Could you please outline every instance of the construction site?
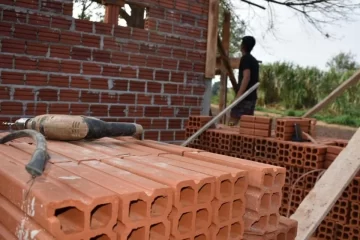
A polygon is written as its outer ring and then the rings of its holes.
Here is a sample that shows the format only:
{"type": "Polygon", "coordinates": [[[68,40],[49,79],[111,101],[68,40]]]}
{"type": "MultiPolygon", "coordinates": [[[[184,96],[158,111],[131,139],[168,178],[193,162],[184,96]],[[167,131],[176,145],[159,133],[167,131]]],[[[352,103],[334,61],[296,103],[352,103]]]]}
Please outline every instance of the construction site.
{"type": "Polygon", "coordinates": [[[218,30],[219,0],[159,0],[140,1],[104,0],[105,10],[104,22],[95,22],[73,18],[73,0],[0,0],[0,124],[0,173],[0,240],[45,240],[49,239],[74,240],[304,240],[360,240],[360,154],[359,150],[360,132],[355,130],[342,135],[331,133],[331,129],[320,126],[313,115],[360,80],[359,71],[301,117],[274,117],[254,115],[242,115],[239,125],[229,126],[226,121],[229,110],[258,88],[258,82],[230,105],[226,105],[227,76],[236,91],[237,83],[233,71],[239,67],[240,59],[229,58],[229,15],[224,16],[224,28],[221,37],[218,30]],[[130,27],[118,26],[119,10],[128,2],[139,5],[139,9],[146,10],[144,22],[130,27]],[[211,80],[217,75],[221,75],[219,113],[211,115],[211,80]]]}

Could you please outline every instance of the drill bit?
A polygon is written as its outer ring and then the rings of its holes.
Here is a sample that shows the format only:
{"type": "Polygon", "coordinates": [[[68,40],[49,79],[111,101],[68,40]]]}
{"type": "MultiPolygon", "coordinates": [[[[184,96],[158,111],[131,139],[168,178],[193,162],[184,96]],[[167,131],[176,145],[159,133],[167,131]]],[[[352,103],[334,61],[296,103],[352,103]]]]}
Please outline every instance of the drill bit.
{"type": "Polygon", "coordinates": [[[2,122],[2,125],[11,126],[15,124],[15,123],[6,122],[2,122]]]}

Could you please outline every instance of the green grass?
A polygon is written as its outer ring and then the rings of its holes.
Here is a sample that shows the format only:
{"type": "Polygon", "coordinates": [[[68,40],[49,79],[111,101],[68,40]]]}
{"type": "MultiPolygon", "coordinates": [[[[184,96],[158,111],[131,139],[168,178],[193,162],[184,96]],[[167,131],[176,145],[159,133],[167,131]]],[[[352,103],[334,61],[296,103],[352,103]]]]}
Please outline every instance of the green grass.
{"type": "MultiPolygon", "coordinates": [[[[313,117],[320,121],[330,124],[334,124],[353,127],[360,127],[360,115],[359,111],[355,109],[351,109],[345,114],[340,115],[327,113],[323,113],[317,114],[313,117]]],[[[282,107],[278,105],[266,107],[257,106],[255,110],[265,113],[273,114],[277,114],[281,116],[289,116],[300,117],[305,114],[307,110],[296,110],[290,109],[286,110],[282,107]]],[[[230,104],[234,98],[234,95],[232,91],[228,91],[227,104],[230,104]]],[[[216,95],[212,97],[212,104],[219,104],[219,97],[216,95]]]]}
{"type": "MultiPolygon", "coordinates": [[[[314,115],[314,116],[317,120],[322,121],[329,124],[334,124],[347,126],[354,127],[360,127],[360,117],[357,112],[352,113],[350,112],[351,113],[340,115],[332,115],[328,113],[318,114],[314,115]]],[[[306,110],[285,110],[285,111],[274,108],[267,108],[257,106],[255,110],[267,113],[272,113],[277,114],[283,116],[288,116],[299,117],[303,116],[306,112],[306,110]]]]}

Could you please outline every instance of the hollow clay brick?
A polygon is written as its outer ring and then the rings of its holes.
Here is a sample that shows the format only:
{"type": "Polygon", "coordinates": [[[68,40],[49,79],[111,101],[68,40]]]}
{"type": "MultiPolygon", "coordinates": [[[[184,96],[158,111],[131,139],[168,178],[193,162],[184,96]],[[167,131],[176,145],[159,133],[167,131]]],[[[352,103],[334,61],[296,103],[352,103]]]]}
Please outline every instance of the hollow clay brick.
{"type": "Polygon", "coordinates": [[[246,208],[256,212],[268,213],[270,211],[271,203],[271,193],[267,193],[258,189],[259,188],[249,187],[245,194],[246,198],[246,208]]]}
{"type": "MultiPolygon", "coordinates": [[[[36,148],[35,145],[22,142],[12,142],[8,144],[11,146],[21,151],[25,152],[29,154],[32,154],[36,148]]],[[[70,159],[66,157],[56,153],[48,150],[49,151],[47,151],[50,157],[51,158],[47,161],[50,163],[54,163],[67,162],[71,161],[70,159]]],[[[8,150],[8,148],[4,145],[0,145],[0,151],[3,152],[8,150]]],[[[21,157],[22,155],[18,156],[21,157]]]]}
{"type": "MultiPolygon", "coordinates": [[[[16,240],[19,238],[16,238],[14,234],[13,234],[6,228],[5,227],[0,221],[0,240],[16,240]]],[[[51,239],[50,237],[49,239],[51,239]]]]}
{"type": "Polygon", "coordinates": [[[292,240],[296,238],[297,235],[298,223],[296,220],[291,219],[281,216],[280,215],[279,221],[281,226],[286,226],[287,230],[287,237],[286,239],[292,240]]]}
{"type": "Polygon", "coordinates": [[[255,116],[249,115],[242,115],[240,119],[240,125],[241,123],[242,122],[255,122],[255,116]]]}
{"type": "Polygon", "coordinates": [[[74,144],[66,142],[51,141],[47,141],[47,148],[52,151],[72,159],[75,161],[100,160],[109,156],[105,154],[100,152],[74,145],[74,144]]]}
{"type": "Polygon", "coordinates": [[[151,156],[145,156],[143,157],[124,157],[123,159],[143,164],[146,166],[151,166],[165,171],[169,174],[179,174],[189,179],[194,180],[197,184],[197,190],[195,194],[196,203],[207,203],[211,202],[214,197],[215,193],[215,187],[216,177],[212,176],[198,172],[194,170],[189,170],[185,168],[177,166],[167,163],[166,159],[161,157],[151,156]]]}
{"type": "Polygon", "coordinates": [[[215,192],[215,196],[217,199],[226,201],[234,198],[243,197],[245,192],[247,188],[247,172],[234,168],[228,167],[193,159],[171,154],[167,154],[165,155],[160,155],[160,157],[155,159],[151,158],[150,160],[167,163],[176,166],[208,175],[216,178],[215,192]]]}
{"type": "Polygon", "coordinates": [[[278,212],[280,207],[281,207],[282,199],[282,192],[272,192],[271,194],[270,211],[271,213],[275,213],[278,212]]]}
{"type": "Polygon", "coordinates": [[[254,130],[254,134],[255,136],[264,137],[270,137],[271,132],[269,131],[271,130],[260,130],[256,129],[254,130]]]}
{"type": "Polygon", "coordinates": [[[249,172],[249,186],[257,187],[257,188],[270,190],[271,189],[281,189],[285,182],[285,177],[286,169],[279,167],[259,163],[242,159],[235,158],[227,156],[217,154],[202,152],[200,153],[185,153],[185,156],[192,158],[214,163],[220,164],[245,170],[249,172]]]}
{"type": "Polygon", "coordinates": [[[163,221],[171,211],[172,201],[172,194],[171,189],[166,186],[141,177],[139,177],[129,172],[121,170],[100,162],[94,161],[89,161],[79,164],[75,162],[69,163],[61,163],[56,165],[83,178],[98,184],[116,193],[119,198],[119,206],[118,219],[129,228],[133,228],[140,225],[143,225],[148,222],[150,218],[154,221],[163,221]]]}
{"type": "Polygon", "coordinates": [[[272,121],[272,118],[271,117],[261,116],[255,116],[255,123],[264,124],[268,124],[270,125],[272,121]]]}
{"type": "Polygon", "coordinates": [[[169,216],[170,221],[171,225],[171,235],[177,239],[184,239],[193,237],[205,231],[210,227],[212,220],[212,214],[211,203],[201,204],[195,205],[191,211],[178,211],[175,209],[169,216]]]}
{"type": "Polygon", "coordinates": [[[255,123],[253,122],[248,122],[242,121],[244,122],[241,122],[240,128],[242,128],[247,129],[245,128],[250,129],[254,129],[255,127],[255,123]]]}
{"type": "Polygon", "coordinates": [[[146,240],[151,239],[168,240],[170,237],[170,223],[168,220],[164,220],[160,222],[151,222],[153,223],[148,222],[147,224],[143,226],[139,226],[135,228],[128,228],[123,224],[119,221],[114,228],[114,231],[117,235],[117,239],[120,240],[146,240]]]}
{"type": "MultiPolygon", "coordinates": [[[[113,143],[104,143],[103,141],[95,140],[96,141],[92,141],[88,142],[83,141],[71,142],[74,144],[87,149],[100,152],[112,157],[116,156],[129,155],[133,152],[129,149],[127,148],[124,149],[113,143]]],[[[143,154],[146,155],[146,153],[143,154]]]]}
{"type": "Polygon", "coordinates": [[[338,155],[330,153],[327,153],[325,158],[327,162],[328,161],[333,162],[337,157],[338,155]]]}
{"type": "Polygon", "coordinates": [[[254,128],[258,130],[265,130],[269,131],[271,130],[271,126],[270,124],[262,123],[255,123],[254,128]]]}
{"type": "MultiPolygon", "coordinates": [[[[107,233],[110,235],[112,227],[116,222],[119,202],[117,196],[112,192],[100,186],[67,171],[55,165],[48,165],[44,172],[44,177],[46,176],[48,181],[51,177],[57,185],[62,184],[62,188],[72,190],[80,194],[73,199],[79,202],[79,204],[69,205],[84,212],[79,214],[79,219],[83,215],[83,219],[78,226],[76,230],[72,229],[67,221],[70,216],[77,210],[73,210],[65,211],[63,206],[59,206],[57,207],[60,217],[60,223],[62,218],[65,218],[64,224],[69,226],[63,226],[63,231],[75,232],[74,236],[81,233],[89,235],[97,235],[107,233]]],[[[31,156],[28,153],[9,147],[8,151],[5,153],[12,161],[17,163],[25,169],[25,166],[28,162],[31,156]]],[[[56,234],[46,228],[54,237],[58,237],[59,233],[56,234]]],[[[35,201],[36,196],[32,199],[35,201]]],[[[36,219],[37,222],[41,223],[36,219]]]]}
{"type": "MultiPolygon", "coordinates": [[[[0,223],[9,231],[20,239],[26,239],[29,235],[33,240],[36,236],[36,239],[40,240],[45,239],[43,240],[55,239],[49,234],[45,230],[18,208],[11,203],[4,197],[0,194],[0,223]]],[[[1,233],[1,228],[0,231],[1,233]]]]}
{"type": "Polygon", "coordinates": [[[181,175],[177,173],[173,173],[162,169],[144,165],[131,160],[126,160],[119,158],[114,157],[114,158],[105,159],[103,162],[110,165],[133,173],[138,175],[169,186],[173,188],[173,203],[176,208],[181,209],[191,209],[195,201],[195,193],[199,190],[202,185],[196,184],[194,180],[188,177],[181,175]]]}
{"type": "Polygon", "coordinates": [[[85,214],[90,215],[91,210],[81,201],[84,198],[77,192],[73,191],[69,188],[65,188],[64,186],[45,176],[38,177],[32,187],[25,201],[23,195],[27,193],[30,177],[23,165],[15,163],[12,159],[2,155],[2,161],[0,161],[0,190],[0,194],[4,196],[18,208],[22,209],[40,225],[56,238],[65,239],[83,239],[85,228],[85,214]]]}
{"type": "Polygon", "coordinates": [[[252,128],[253,129],[248,128],[244,128],[240,127],[240,132],[239,130],[240,134],[247,135],[253,135],[255,134],[255,130],[252,128]]]}
{"type": "Polygon", "coordinates": [[[268,223],[266,231],[269,232],[275,232],[277,229],[279,225],[280,214],[277,213],[273,213],[269,215],[268,219],[268,223]]]}
{"type": "Polygon", "coordinates": [[[257,212],[249,210],[248,209],[245,213],[244,218],[244,229],[246,233],[250,233],[249,232],[257,235],[261,235],[265,234],[268,228],[269,220],[269,215],[267,214],[260,214],[257,212]]]}
{"type": "Polygon", "coordinates": [[[142,141],[137,141],[136,144],[138,144],[153,148],[161,150],[166,152],[169,153],[177,154],[182,156],[184,152],[197,152],[201,151],[201,150],[193,148],[185,147],[177,145],[165,143],[163,142],[159,142],[151,140],[144,140],[142,141]]]}

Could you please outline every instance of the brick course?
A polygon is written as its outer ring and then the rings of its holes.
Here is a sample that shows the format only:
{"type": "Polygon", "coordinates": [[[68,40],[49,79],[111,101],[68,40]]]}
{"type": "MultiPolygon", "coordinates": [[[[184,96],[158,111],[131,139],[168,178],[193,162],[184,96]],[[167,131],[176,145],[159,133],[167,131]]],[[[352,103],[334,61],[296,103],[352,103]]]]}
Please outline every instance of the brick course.
{"type": "MultiPolygon", "coordinates": [[[[187,0],[147,1],[148,11],[146,21],[146,29],[131,28],[81,20],[72,18],[72,1],[36,0],[9,1],[0,5],[0,114],[2,118],[14,121],[20,117],[31,116],[42,113],[81,114],[94,116],[109,121],[130,121],[140,123],[150,123],[145,125],[145,137],[156,140],[173,141],[183,140],[185,122],[190,114],[200,113],[205,87],[204,75],[206,51],[208,0],[187,0]],[[180,121],[173,125],[174,120],[180,121]]],[[[0,130],[7,130],[2,125],[0,130]]]]}

